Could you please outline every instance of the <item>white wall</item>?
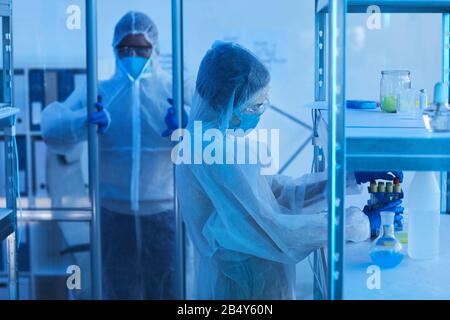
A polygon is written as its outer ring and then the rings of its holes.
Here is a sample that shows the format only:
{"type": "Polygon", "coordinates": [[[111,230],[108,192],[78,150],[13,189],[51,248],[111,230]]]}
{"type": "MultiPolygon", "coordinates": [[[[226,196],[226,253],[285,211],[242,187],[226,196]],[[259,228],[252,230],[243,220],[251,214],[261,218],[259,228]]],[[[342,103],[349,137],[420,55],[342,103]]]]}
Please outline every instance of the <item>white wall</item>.
{"type": "MultiPolygon", "coordinates": [[[[31,67],[62,68],[66,67],[85,68],[85,47],[86,32],[85,27],[84,0],[15,0],[13,4],[14,16],[14,25],[15,63],[17,67],[31,67]],[[66,26],[69,15],[66,11],[70,5],[78,5],[81,9],[82,24],[80,29],[71,30],[66,26]]],[[[129,0],[99,0],[98,5],[99,12],[98,21],[98,44],[101,73],[107,73],[111,71],[107,64],[113,65],[112,38],[115,24],[127,11],[136,10],[147,12],[154,20],[160,29],[161,39],[168,39],[161,42],[163,52],[171,52],[171,40],[170,1],[159,0],[155,1],[129,0]]]]}
{"type": "MultiPolygon", "coordinates": [[[[313,100],[314,94],[313,76],[314,40],[314,1],[280,0],[190,0],[185,2],[185,46],[187,71],[194,77],[204,53],[216,39],[235,40],[255,51],[268,64],[272,74],[271,100],[273,104],[299,117],[305,121],[310,122],[309,112],[299,107],[313,100]]],[[[366,25],[366,14],[349,17],[348,46],[348,97],[356,99],[377,99],[379,92],[380,71],[386,69],[408,69],[412,71],[413,87],[426,88],[431,92],[433,85],[440,78],[440,15],[384,15],[382,30],[367,30],[366,25]]],[[[17,67],[44,67],[48,68],[85,67],[85,30],[83,21],[81,30],[68,30],[66,26],[67,15],[66,10],[69,5],[80,5],[84,20],[84,0],[14,0],[15,62],[17,67]]],[[[100,78],[107,78],[114,70],[114,59],[111,47],[112,36],[115,23],[127,10],[140,10],[149,14],[156,22],[160,30],[163,59],[170,62],[171,44],[171,9],[169,0],[99,0],[99,44],[100,78]]],[[[308,135],[308,131],[270,111],[262,122],[262,126],[280,128],[282,141],[281,158],[285,161],[302,143],[308,135]]],[[[312,153],[306,152],[289,168],[288,173],[298,175],[309,170],[312,153]]]]}

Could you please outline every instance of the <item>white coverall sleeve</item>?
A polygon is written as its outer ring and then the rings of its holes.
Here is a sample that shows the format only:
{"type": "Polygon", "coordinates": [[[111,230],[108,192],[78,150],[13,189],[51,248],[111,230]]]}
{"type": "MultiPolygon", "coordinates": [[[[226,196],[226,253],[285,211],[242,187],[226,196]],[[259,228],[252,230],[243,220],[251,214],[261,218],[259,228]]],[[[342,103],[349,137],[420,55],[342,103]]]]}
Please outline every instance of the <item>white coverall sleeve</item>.
{"type": "Polygon", "coordinates": [[[316,200],[324,199],[327,191],[326,182],[321,175],[307,175],[295,181],[295,191],[296,205],[289,206],[279,205],[280,198],[276,198],[266,178],[248,167],[232,165],[214,166],[201,170],[195,170],[197,179],[203,186],[216,212],[209,219],[201,232],[211,247],[218,249],[222,248],[236,252],[253,255],[265,259],[285,263],[296,263],[302,260],[315,250],[327,245],[328,224],[327,213],[317,209],[316,200]]]}
{"type": "MultiPolygon", "coordinates": [[[[233,165],[229,166],[213,166],[199,170],[194,170],[197,179],[207,193],[216,214],[212,214],[204,226],[202,232],[203,236],[212,248],[220,249],[220,248],[283,263],[296,263],[302,260],[315,250],[326,245],[327,241],[327,214],[322,212],[306,213],[281,207],[274,195],[266,178],[258,173],[254,174],[252,169],[233,165]]],[[[315,177],[306,177],[303,185],[314,184],[315,177]]]]}
{"type": "MultiPolygon", "coordinates": [[[[328,185],[327,176],[327,171],[318,173],[308,174],[299,179],[295,179],[291,177],[282,175],[268,176],[267,178],[277,200],[280,205],[291,210],[297,211],[301,210],[302,213],[309,212],[317,212],[327,210],[327,197],[326,199],[328,185]],[[310,184],[304,185],[304,181],[314,181],[310,184]]],[[[346,183],[346,194],[349,195],[361,193],[362,189],[357,183],[353,173],[348,173],[346,183]]]]}
{"type": "Polygon", "coordinates": [[[55,153],[64,154],[71,152],[79,143],[87,140],[88,131],[87,120],[86,95],[86,87],[84,86],[75,90],[66,101],[62,103],[58,102],[54,102],[47,106],[42,112],[41,127],[43,138],[50,149],[55,153]]]}
{"type": "MultiPolygon", "coordinates": [[[[296,214],[301,214],[328,211],[328,205],[326,195],[328,185],[326,172],[311,174],[309,180],[316,181],[312,184],[302,185],[306,179],[304,177],[300,179],[294,179],[290,177],[279,175],[269,178],[272,190],[277,200],[281,207],[289,209],[296,214]]],[[[346,208],[345,215],[345,229],[346,241],[359,242],[367,240],[370,236],[370,224],[367,216],[357,207],[346,208]]],[[[346,181],[346,195],[360,194],[362,190],[361,186],[357,184],[354,173],[348,173],[346,181]]]]}

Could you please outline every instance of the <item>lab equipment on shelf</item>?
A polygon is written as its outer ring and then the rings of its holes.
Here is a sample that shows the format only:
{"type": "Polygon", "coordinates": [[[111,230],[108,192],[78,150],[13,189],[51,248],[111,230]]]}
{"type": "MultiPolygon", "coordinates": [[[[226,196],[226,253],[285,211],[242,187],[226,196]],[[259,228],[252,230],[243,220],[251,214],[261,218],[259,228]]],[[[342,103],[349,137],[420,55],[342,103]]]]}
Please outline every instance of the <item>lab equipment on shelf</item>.
{"type": "Polygon", "coordinates": [[[416,172],[408,192],[407,201],[409,215],[408,220],[408,255],[414,259],[432,259],[438,256],[439,252],[440,207],[440,192],[435,173],[431,172],[416,172]]]}
{"type": "MultiPolygon", "coordinates": [[[[375,212],[379,210],[389,204],[400,200],[404,198],[404,194],[401,188],[401,186],[398,178],[395,178],[393,183],[388,181],[388,182],[379,181],[378,183],[374,180],[370,182],[370,186],[368,189],[370,196],[367,206],[370,212],[375,212]]],[[[396,222],[395,231],[402,231],[403,229],[402,221],[399,218],[396,222]]],[[[397,214],[403,214],[403,208],[398,206],[397,210],[397,214]]]]}
{"type": "Polygon", "coordinates": [[[423,111],[423,119],[426,129],[431,132],[445,132],[450,131],[450,108],[448,102],[448,86],[443,83],[436,83],[434,90],[434,101],[432,105],[423,111]]]}
{"type": "Polygon", "coordinates": [[[416,100],[417,102],[417,91],[413,89],[405,89],[401,90],[398,96],[398,100],[397,113],[401,114],[410,115],[416,115],[417,105],[416,100]]]}
{"type": "Polygon", "coordinates": [[[396,113],[398,108],[400,95],[403,91],[407,89],[411,89],[411,83],[410,72],[405,70],[392,70],[388,71],[382,71],[382,77],[380,85],[380,105],[382,110],[389,113],[396,113]]]}
{"type": "Polygon", "coordinates": [[[381,212],[381,232],[379,236],[373,243],[372,248],[370,252],[370,256],[373,262],[381,268],[393,268],[399,265],[402,261],[404,257],[404,253],[402,251],[402,246],[399,240],[395,238],[394,229],[394,224],[395,212],[381,212]]]}

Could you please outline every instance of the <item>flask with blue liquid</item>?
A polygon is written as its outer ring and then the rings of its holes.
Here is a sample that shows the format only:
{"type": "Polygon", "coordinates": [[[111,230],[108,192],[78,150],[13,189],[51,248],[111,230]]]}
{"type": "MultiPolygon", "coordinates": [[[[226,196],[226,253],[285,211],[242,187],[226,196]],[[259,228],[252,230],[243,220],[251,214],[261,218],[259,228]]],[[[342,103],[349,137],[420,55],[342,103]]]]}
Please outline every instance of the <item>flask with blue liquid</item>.
{"type": "Polygon", "coordinates": [[[381,212],[381,227],[380,234],[374,242],[372,248],[370,252],[370,256],[374,264],[378,265],[381,268],[393,268],[399,265],[402,261],[404,257],[404,253],[402,251],[402,246],[399,240],[395,236],[394,224],[395,212],[381,212]]]}

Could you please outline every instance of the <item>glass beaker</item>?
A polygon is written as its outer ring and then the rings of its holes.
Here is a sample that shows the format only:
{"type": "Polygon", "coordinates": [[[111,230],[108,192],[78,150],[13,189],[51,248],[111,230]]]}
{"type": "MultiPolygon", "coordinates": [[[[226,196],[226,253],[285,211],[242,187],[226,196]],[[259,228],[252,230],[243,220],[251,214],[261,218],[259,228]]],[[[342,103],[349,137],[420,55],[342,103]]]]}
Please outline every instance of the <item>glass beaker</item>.
{"type": "Polygon", "coordinates": [[[407,89],[411,89],[411,83],[410,72],[405,70],[394,70],[390,71],[382,71],[382,77],[380,85],[380,105],[382,110],[386,112],[393,113],[397,112],[397,108],[399,101],[399,97],[402,92],[407,89]]]}
{"type": "Polygon", "coordinates": [[[396,239],[394,232],[394,222],[395,212],[381,212],[381,232],[377,239],[373,243],[372,248],[370,252],[370,256],[373,262],[381,268],[393,268],[400,264],[404,257],[404,253],[402,251],[402,246],[400,242],[396,239]]]}
{"type": "Polygon", "coordinates": [[[416,90],[410,89],[405,89],[400,92],[397,107],[397,113],[407,115],[412,115],[416,116],[417,114],[417,94],[416,90]]]}

